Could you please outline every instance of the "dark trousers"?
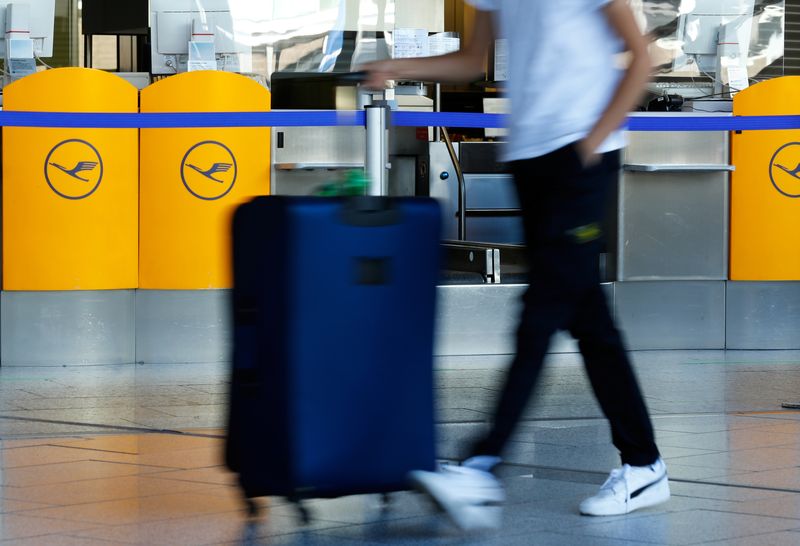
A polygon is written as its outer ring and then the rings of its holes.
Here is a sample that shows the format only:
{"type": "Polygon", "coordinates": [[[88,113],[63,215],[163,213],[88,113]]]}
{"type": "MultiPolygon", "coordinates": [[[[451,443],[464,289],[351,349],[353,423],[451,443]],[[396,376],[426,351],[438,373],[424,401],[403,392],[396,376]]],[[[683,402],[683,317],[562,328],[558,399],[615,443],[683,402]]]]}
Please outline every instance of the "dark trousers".
{"type": "Polygon", "coordinates": [[[615,326],[600,285],[599,256],[607,192],[616,179],[619,169],[619,152],[605,153],[600,162],[585,169],[574,147],[568,146],[541,157],[513,163],[512,168],[522,209],[530,272],[530,287],[524,297],[524,307],[517,332],[517,352],[506,378],[489,435],[475,446],[473,455],[500,455],[520,419],[537,382],[552,335],[559,329],[568,330],[577,340],[593,390],[611,427],[613,443],[620,451],[623,463],[641,467],[652,463],[659,457],[649,416],[620,335],[615,326]]]}

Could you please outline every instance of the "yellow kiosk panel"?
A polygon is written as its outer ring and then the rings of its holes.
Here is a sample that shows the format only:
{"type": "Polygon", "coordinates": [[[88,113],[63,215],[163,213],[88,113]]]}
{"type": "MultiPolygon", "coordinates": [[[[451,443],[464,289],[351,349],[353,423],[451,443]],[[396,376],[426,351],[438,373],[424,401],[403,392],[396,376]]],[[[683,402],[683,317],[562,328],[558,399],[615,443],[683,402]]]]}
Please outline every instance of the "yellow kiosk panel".
{"type": "MultiPolygon", "coordinates": [[[[732,161],[736,169],[732,176],[731,201],[731,281],[781,281],[800,280],[800,130],[780,130],[776,131],[747,131],[732,135],[732,161]]],[[[734,115],[800,115],[800,77],[792,76],[765,81],[737,94],[734,100],[734,115]]]]}
{"type": "MultiPolygon", "coordinates": [[[[23,291],[132,289],[137,287],[138,249],[138,129],[60,129],[3,127],[3,290],[23,291]]],[[[7,86],[4,91],[4,109],[16,111],[132,113],[138,112],[138,93],[135,87],[118,77],[98,70],[75,68],[59,68],[34,74],[7,86]]]]}
{"type": "MultiPolygon", "coordinates": [[[[270,170],[270,128],[201,128],[197,129],[145,129],[141,130],[140,263],[140,287],[144,289],[218,289],[232,287],[230,229],[232,214],[237,206],[255,196],[269,194],[270,170]]],[[[265,88],[247,77],[224,72],[204,71],[181,74],[165,79],[142,90],[141,112],[264,112],[270,110],[270,94],[265,88]]]]}

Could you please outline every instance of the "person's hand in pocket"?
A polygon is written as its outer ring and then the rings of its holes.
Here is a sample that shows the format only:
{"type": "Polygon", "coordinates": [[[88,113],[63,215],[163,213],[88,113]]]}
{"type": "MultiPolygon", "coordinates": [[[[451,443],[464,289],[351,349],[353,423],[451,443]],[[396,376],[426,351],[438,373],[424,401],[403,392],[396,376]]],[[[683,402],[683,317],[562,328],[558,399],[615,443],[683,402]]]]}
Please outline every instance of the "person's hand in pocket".
{"type": "Polygon", "coordinates": [[[575,143],[575,149],[583,167],[588,168],[592,167],[598,164],[601,159],[601,155],[596,151],[596,147],[595,147],[585,139],[575,143]]]}

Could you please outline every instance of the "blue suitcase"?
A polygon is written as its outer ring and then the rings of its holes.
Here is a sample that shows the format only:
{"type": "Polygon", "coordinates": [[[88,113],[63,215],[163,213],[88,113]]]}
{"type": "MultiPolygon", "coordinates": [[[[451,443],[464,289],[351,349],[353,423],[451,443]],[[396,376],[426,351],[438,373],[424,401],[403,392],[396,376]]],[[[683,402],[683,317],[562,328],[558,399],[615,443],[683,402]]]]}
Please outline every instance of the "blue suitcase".
{"type": "Polygon", "coordinates": [[[440,210],[435,200],[424,198],[378,198],[260,197],[236,210],[233,225],[234,288],[233,292],[234,348],[225,463],[236,473],[251,510],[255,510],[254,496],[284,496],[298,502],[306,498],[328,498],[354,494],[383,493],[407,489],[406,475],[410,470],[435,468],[432,367],[435,293],[440,270],[440,210]]]}

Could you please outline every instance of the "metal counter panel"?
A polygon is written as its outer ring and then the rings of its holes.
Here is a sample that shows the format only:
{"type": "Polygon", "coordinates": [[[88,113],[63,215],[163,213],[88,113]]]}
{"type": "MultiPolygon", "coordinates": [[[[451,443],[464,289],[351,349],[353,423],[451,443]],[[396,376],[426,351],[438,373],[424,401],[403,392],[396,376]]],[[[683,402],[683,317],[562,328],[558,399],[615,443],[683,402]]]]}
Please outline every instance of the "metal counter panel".
{"type": "Polygon", "coordinates": [[[747,350],[791,350],[800,349],[800,282],[727,282],[727,348],[747,350]]]}
{"type": "Polygon", "coordinates": [[[189,363],[229,361],[232,353],[231,290],[139,290],[136,294],[136,361],[146,363],[189,363]]]}
{"type": "Polygon", "coordinates": [[[729,231],[729,165],[727,133],[630,133],[630,145],[625,151],[618,200],[617,279],[621,281],[646,280],[726,280],[728,275],[729,231]]]}
{"type": "Polygon", "coordinates": [[[629,350],[661,350],[678,349],[682,350],[715,349],[725,349],[725,281],[658,281],[654,282],[615,282],[615,312],[619,327],[623,331],[629,350]]]}
{"type": "Polygon", "coordinates": [[[284,127],[273,129],[274,153],[273,157],[276,164],[309,163],[320,165],[359,164],[364,165],[366,135],[364,127],[284,127]]]}
{"type": "Polygon", "coordinates": [[[521,298],[527,287],[526,285],[467,285],[465,286],[440,286],[438,290],[435,352],[436,356],[453,355],[509,354],[514,352],[514,334],[521,306],[521,298]]]}
{"type": "MultiPolygon", "coordinates": [[[[528,285],[454,285],[438,287],[438,293],[435,355],[440,356],[506,354],[513,354],[515,350],[515,335],[521,309],[521,299],[528,285]]],[[[574,339],[566,332],[559,332],[552,338],[548,353],[578,353],[578,346],[574,339]]],[[[615,288],[613,283],[602,284],[611,308],[613,308],[614,294],[615,288]]]]}
{"type": "Polygon", "coordinates": [[[4,291],[0,297],[0,338],[2,342],[2,366],[50,366],[73,365],[128,364],[135,361],[134,290],[105,290],[101,291],[61,291],[29,292],[4,291]]]}
{"type": "Polygon", "coordinates": [[[323,185],[337,179],[341,175],[340,170],[354,168],[363,168],[365,164],[365,149],[366,135],[364,127],[282,127],[273,129],[272,144],[273,148],[272,191],[273,195],[309,195],[323,185]]]}
{"type": "Polygon", "coordinates": [[[728,176],[725,172],[684,174],[624,172],[620,185],[619,206],[618,279],[622,281],[639,280],[727,280],[728,256],[728,176]]]}
{"type": "Polygon", "coordinates": [[[628,133],[628,145],[623,152],[623,162],[638,164],[729,164],[729,155],[728,132],[653,132],[636,132],[628,133]]]}

